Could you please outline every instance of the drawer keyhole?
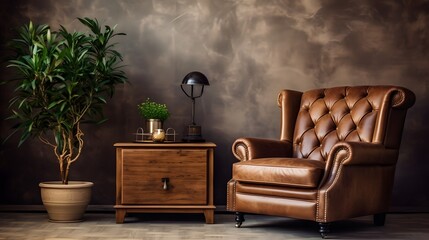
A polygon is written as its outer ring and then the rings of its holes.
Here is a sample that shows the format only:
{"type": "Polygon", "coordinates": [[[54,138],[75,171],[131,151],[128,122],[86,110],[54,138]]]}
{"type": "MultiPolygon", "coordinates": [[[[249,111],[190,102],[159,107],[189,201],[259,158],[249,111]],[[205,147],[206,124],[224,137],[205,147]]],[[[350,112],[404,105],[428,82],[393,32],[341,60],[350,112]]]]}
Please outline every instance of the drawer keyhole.
{"type": "Polygon", "coordinates": [[[169,178],[162,178],[163,186],[163,190],[168,190],[168,188],[169,178]]]}

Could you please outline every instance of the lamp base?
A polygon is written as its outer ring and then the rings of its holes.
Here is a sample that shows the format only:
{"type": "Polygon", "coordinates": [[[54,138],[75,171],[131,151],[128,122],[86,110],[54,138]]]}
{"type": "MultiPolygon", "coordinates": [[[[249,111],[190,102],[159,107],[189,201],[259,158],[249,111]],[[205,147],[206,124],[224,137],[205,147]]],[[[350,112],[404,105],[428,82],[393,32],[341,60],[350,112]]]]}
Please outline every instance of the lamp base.
{"type": "Polygon", "coordinates": [[[205,139],[202,138],[201,130],[201,126],[197,125],[188,125],[186,128],[186,135],[181,139],[185,142],[205,142],[205,139]]]}

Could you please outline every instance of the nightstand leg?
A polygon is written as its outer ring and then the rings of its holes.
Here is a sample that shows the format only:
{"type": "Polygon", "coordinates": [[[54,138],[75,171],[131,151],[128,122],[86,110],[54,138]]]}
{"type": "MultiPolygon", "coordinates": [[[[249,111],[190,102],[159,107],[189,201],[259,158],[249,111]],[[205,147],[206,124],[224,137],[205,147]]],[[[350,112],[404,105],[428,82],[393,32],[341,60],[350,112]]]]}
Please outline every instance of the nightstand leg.
{"type": "Polygon", "coordinates": [[[209,224],[213,224],[214,222],[214,210],[204,210],[204,214],[206,223],[209,224]]]}
{"type": "Polygon", "coordinates": [[[126,214],[126,210],[122,209],[117,209],[116,212],[116,222],[117,224],[121,224],[124,223],[125,216],[126,214]]]}

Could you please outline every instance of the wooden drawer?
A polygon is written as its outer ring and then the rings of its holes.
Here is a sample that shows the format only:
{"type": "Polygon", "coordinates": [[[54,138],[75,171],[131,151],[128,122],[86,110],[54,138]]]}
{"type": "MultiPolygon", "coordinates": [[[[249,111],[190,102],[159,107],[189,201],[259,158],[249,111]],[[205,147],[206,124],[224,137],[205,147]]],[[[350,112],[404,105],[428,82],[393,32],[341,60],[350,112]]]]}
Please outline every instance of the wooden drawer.
{"type": "Polygon", "coordinates": [[[203,149],[123,149],[122,186],[121,199],[122,197],[122,204],[154,204],[158,205],[175,204],[207,204],[207,150],[203,149]],[[168,190],[163,188],[163,178],[168,178],[168,190]]]}

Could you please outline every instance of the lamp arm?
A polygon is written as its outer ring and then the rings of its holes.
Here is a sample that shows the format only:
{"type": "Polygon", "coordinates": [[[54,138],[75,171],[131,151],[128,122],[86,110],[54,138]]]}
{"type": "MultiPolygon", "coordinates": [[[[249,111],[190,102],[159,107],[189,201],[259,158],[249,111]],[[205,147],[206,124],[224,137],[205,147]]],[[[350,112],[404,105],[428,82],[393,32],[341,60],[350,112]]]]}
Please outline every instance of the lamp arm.
{"type": "Polygon", "coordinates": [[[192,96],[194,95],[193,90],[193,85],[191,85],[191,94],[188,94],[184,88],[183,85],[180,85],[180,86],[182,90],[186,95],[187,97],[195,99],[195,98],[199,98],[203,95],[204,89],[204,85],[202,85],[201,91],[199,95],[197,96],[192,96]]]}
{"type": "Polygon", "coordinates": [[[203,95],[204,89],[204,85],[202,85],[202,87],[200,95],[197,97],[201,97],[203,95]]]}
{"type": "Polygon", "coordinates": [[[182,90],[186,95],[188,97],[192,100],[192,125],[196,125],[195,120],[195,99],[201,97],[203,95],[204,89],[204,85],[202,85],[200,94],[198,96],[194,96],[194,87],[195,86],[191,85],[191,94],[187,94],[189,93],[184,89],[183,85],[184,84],[180,85],[180,86],[182,90]]]}
{"type": "Polygon", "coordinates": [[[182,90],[186,95],[187,97],[192,98],[194,98],[188,94],[183,87],[183,85],[180,85],[180,86],[182,90]]]}

